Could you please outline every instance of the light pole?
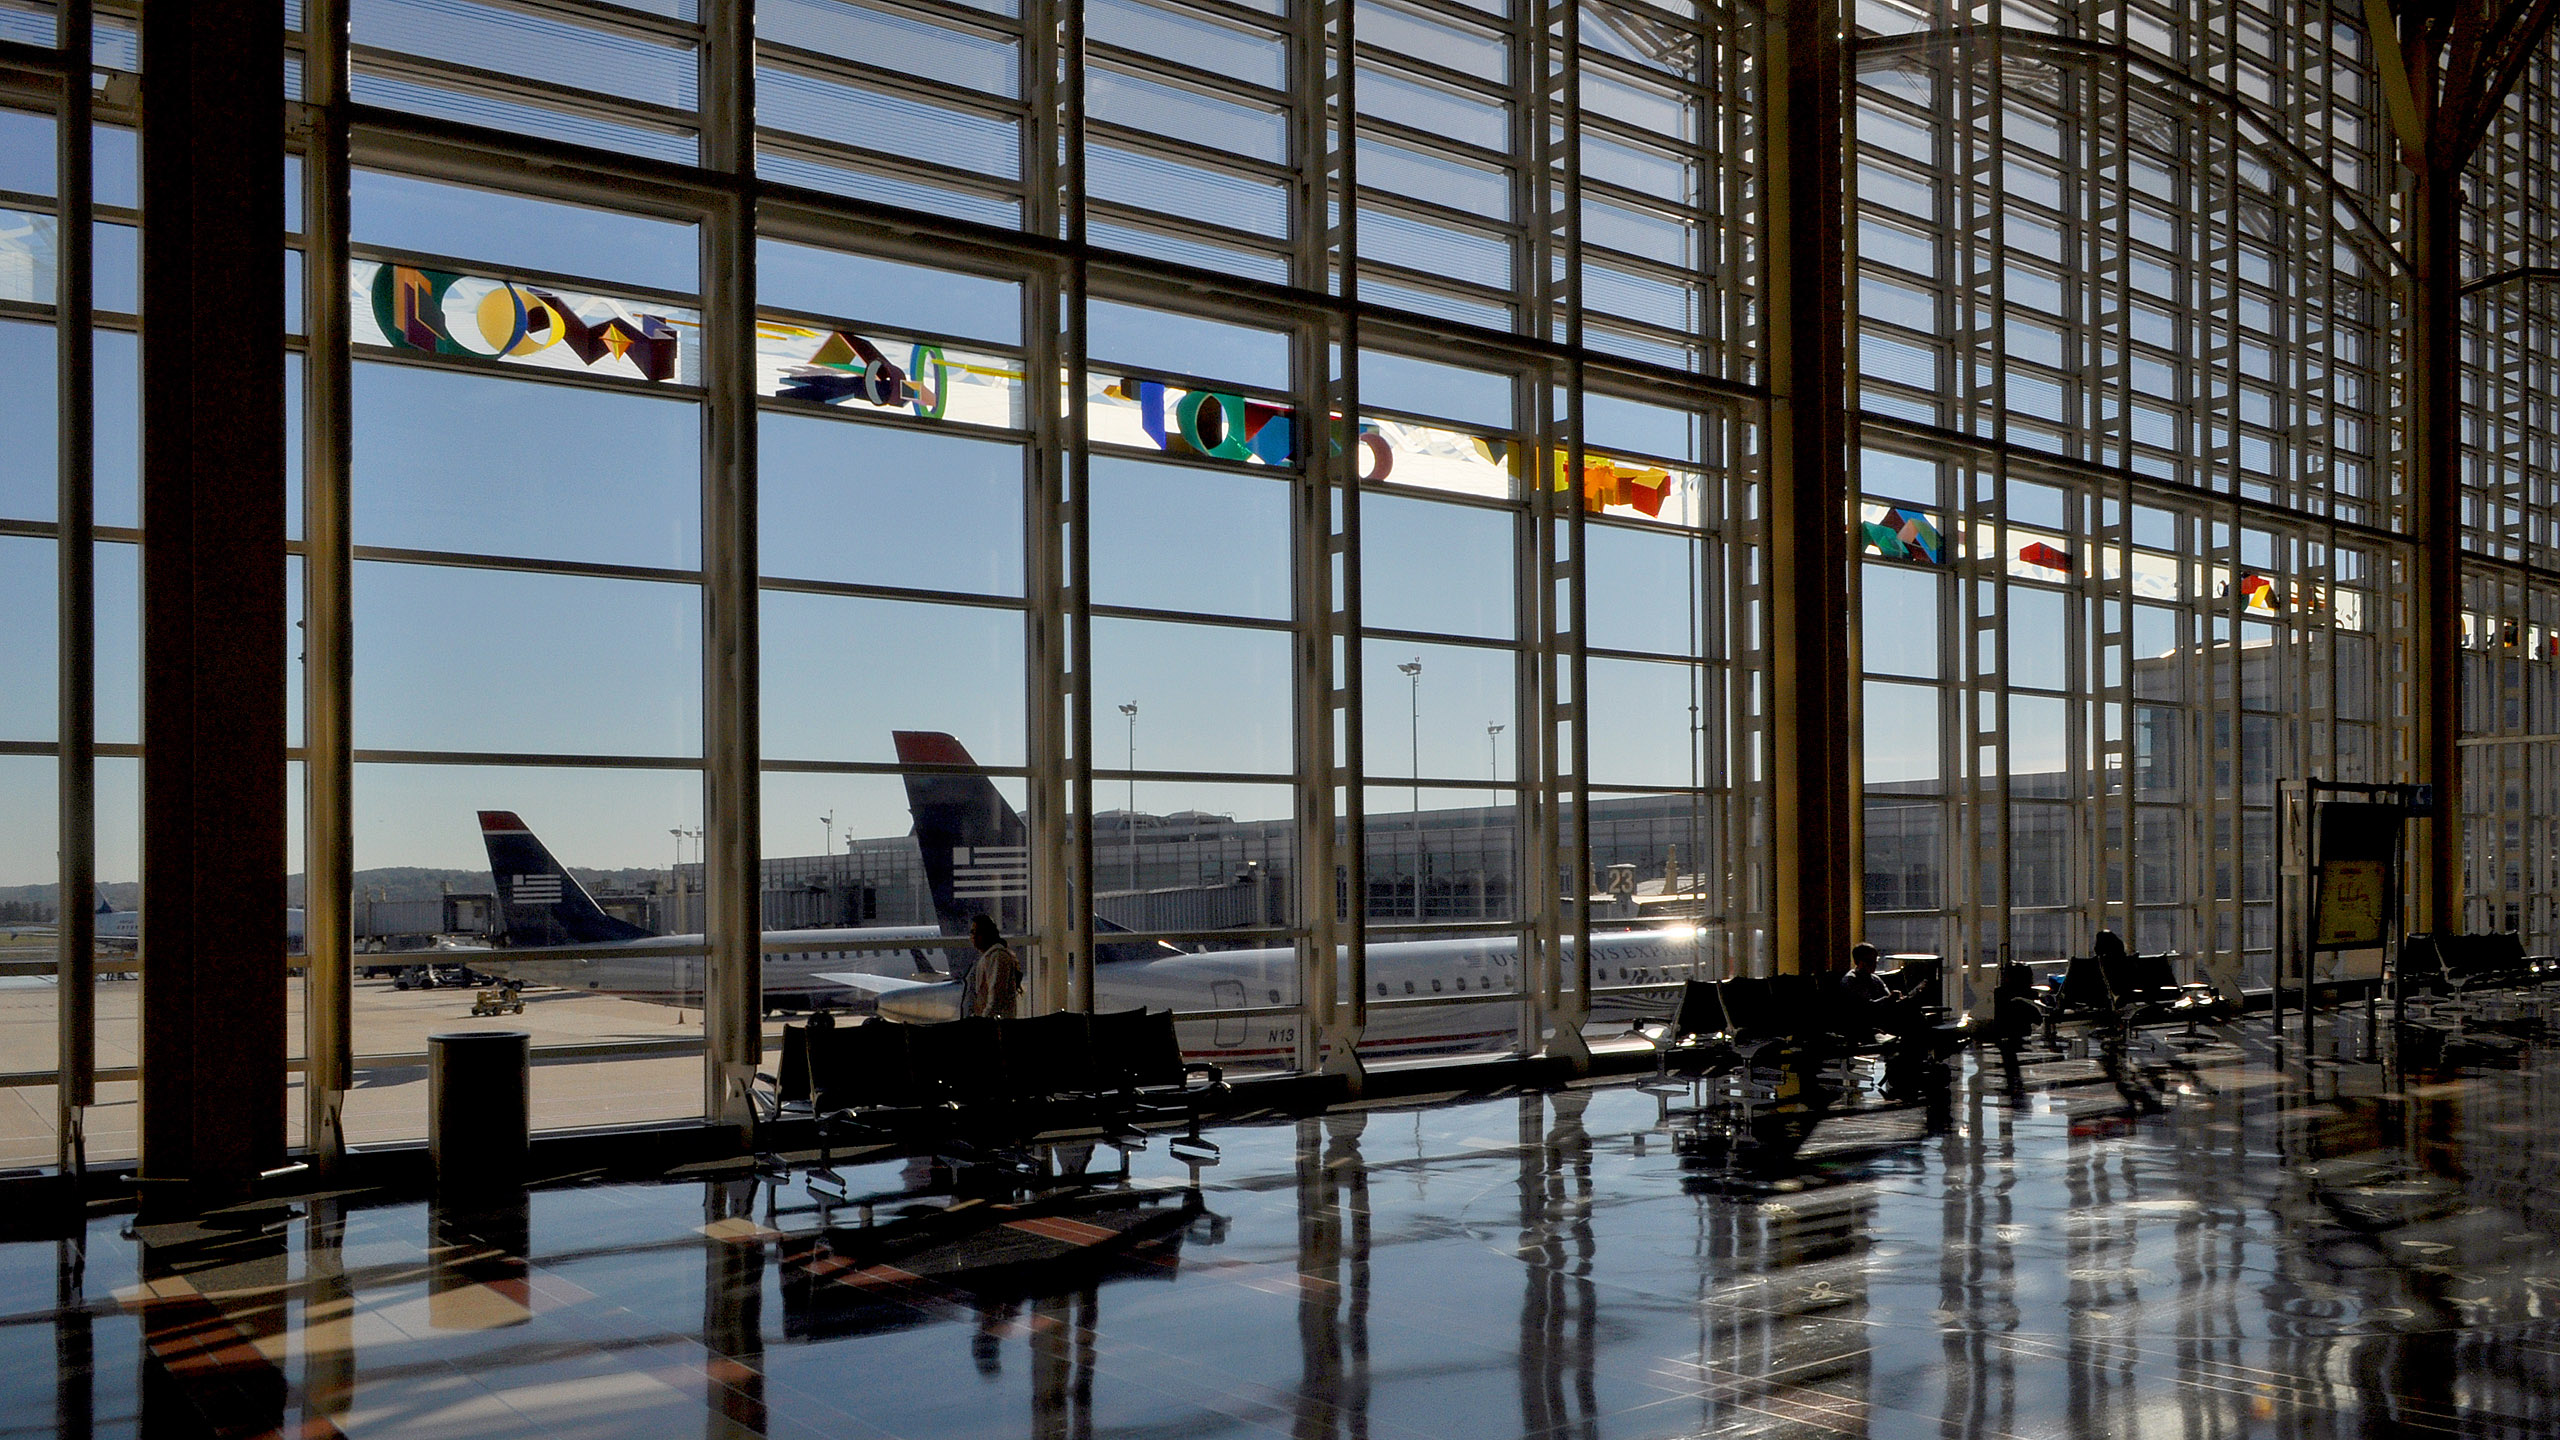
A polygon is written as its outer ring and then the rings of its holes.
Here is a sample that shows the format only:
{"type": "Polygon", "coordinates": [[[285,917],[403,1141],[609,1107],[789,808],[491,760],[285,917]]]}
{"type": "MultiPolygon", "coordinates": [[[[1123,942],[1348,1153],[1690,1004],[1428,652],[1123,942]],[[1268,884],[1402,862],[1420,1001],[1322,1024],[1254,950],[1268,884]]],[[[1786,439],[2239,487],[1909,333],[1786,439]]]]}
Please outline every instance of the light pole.
{"type": "Polygon", "coordinates": [[[1124,816],[1124,826],[1128,839],[1129,878],[1128,887],[1132,892],[1138,889],[1138,854],[1134,804],[1135,736],[1135,722],[1140,709],[1136,701],[1118,705],[1119,711],[1126,717],[1128,726],[1128,795],[1124,816]]]}
{"type": "Polygon", "coordinates": [[[1489,779],[1496,791],[1495,801],[1498,805],[1499,764],[1498,759],[1498,736],[1506,727],[1501,722],[1487,724],[1489,751],[1489,779]]]}
{"type": "Polygon", "coordinates": [[[824,867],[829,907],[840,911],[839,903],[836,898],[837,880],[832,839],[833,811],[829,811],[820,818],[825,830],[825,846],[823,854],[828,864],[824,867]]]}
{"type": "Polygon", "coordinates": [[[1415,848],[1414,918],[1421,919],[1423,912],[1423,850],[1419,829],[1418,688],[1423,662],[1417,655],[1412,661],[1398,664],[1397,668],[1409,679],[1409,732],[1412,786],[1410,832],[1415,848]]]}
{"type": "Polygon", "coordinates": [[[675,862],[671,870],[671,888],[674,907],[669,918],[668,934],[681,933],[678,929],[684,918],[684,890],[681,873],[682,853],[686,838],[699,838],[702,832],[698,829],[688,829],[680,825],[669,830],[675,841],[675,862]]]}

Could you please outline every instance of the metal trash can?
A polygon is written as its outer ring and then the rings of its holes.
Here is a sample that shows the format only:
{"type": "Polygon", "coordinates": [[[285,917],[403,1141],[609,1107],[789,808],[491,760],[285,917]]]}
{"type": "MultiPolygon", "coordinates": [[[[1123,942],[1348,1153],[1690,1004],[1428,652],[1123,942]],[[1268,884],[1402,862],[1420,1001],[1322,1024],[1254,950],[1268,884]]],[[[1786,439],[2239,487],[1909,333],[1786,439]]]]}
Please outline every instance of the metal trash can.
{"type": "Polygon", "coordinates": [[[471,1031],[429,1035],[429,1146],[437,1187],[449,1190],[504,1187],[524,1183],[529,1152],[529,1033],[521,1031],[471,1031]]]}

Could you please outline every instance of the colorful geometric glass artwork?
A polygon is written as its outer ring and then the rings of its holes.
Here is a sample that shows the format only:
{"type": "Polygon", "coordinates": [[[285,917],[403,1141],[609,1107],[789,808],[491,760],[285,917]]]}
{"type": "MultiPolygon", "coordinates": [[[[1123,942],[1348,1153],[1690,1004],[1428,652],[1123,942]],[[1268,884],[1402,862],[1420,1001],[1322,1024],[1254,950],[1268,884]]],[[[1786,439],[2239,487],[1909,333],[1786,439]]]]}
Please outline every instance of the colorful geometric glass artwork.
{"type": "MultiPolygon", "coordinates": [[[[1511,501],[1524,499],[1519,448],[1502,440],[1465,431],[1390,418],[1364,417],[1359,427],[1365,446],[1384,450],[1394,482],[1401,487],[1511,501]]],[[[1364,456],[1364,465],[1375,472],[1375,459],[1364,456]]],[[[1363,480],[1374,481],[1381,477],[1371,472],[1363,480]]]]}
{"type": "Polygon", "coordinates": [[[1924,511],[1888,506],[1878,519],[1861,521],[1861,532],[1864,543],[1886,558],[1912,560],[1934,565],[1944,563],[1944,544],[1942,535],[1924,511]]]}
{"type": "Polygon", "coordinates": [[[551,288],[406,265],[359,261],[349,267],[356,316],[371,319],[373,330],[357,334],[357,340],[396,349],[622,374],[653,382],[687,382],[689,354],[680,330],[698,324],[698,317],[682,312],[642,312],[607,298],[572,294],[551,288]]]}
{"type": "MultiPolygon", "coordinates": [[[[1293,407],[1229,392],[1193,389],[1141,377],[1129,376],[1093,385],[1088,423],[1095,440],[1136,445],[1178,455],[1196,455],[1254,465],[1287,466],[1297,461],[1296,421],[1293,407]]],[[[1338,415],[1330,425],[1332,454],[1340,455],[1348,445],[1358,448],[1359,478],[1366,483],[1384,480],[1395,469],[1396,453],[1374,425],[1362,424],[1355,438],[1338,415]]]]}
{"type": "MultiPolygon", "coordinates": [[[[1610,508],[1630,508],[1649,518],[1659,518],[1665,498],[1670,494],[1675,480],[1669,471],[1660,467],[1629,464],[1602,457],[1586,456],[1581,471],[1581,492],[1585,513],[1598,514],[1610,508]]],[[[1572,489],[1569,456],[1557,454],[1554,488],[1560,493],[1572,489]]]]}
{"type": "Polygon", "coordinates": [[[2253,573],[2242,575],[2239,582],[2244,608],[2264,613],[2274,613],[2277,607],[2273,582],[2267,577],[2253,573]]]}
{"type": "Polygon", "coordinates": [[[829,405],[854,398],[881,408],[908,406],[918,418],[942,419],[948,396],[948,363],[940,347],[919,343],[912,346],[905,368],[893,363],[871,340],[846,332],[831,332],[806,363],[788,368],[781,377],[779,396],[829,405]]]}
{"type": "Polygon", "coordinates": [[[759,393],[829,407],[904,410],[915,418],[1010,428],[1023,425],[1022,370],[1019,361],[965,351],[936,342],[867,335],[848,329],[824,329],[762,319],[757,327],[759,393]]]}
{"type": "Polygon", "coordinates": [[[2070,572],[2075,566],[2071,555],[2044,542],[2033,542],[2019,549],[2018,558],[2027,564],[2057,571],[2070,572]]]}

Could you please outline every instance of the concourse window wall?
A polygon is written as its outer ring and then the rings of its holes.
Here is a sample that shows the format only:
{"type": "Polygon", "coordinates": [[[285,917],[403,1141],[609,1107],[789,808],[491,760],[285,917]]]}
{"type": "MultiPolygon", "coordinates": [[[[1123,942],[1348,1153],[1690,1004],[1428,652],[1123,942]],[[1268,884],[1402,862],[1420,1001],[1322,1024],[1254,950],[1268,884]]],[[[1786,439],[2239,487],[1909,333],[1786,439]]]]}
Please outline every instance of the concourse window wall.
{"type": "Polygon", "coordinates": [[[2224,987],[2266,985],[2276,936],[2275,806],[2284,781],[2408,779],[2407,700],[2389,687],[2406,660],[2406,609],[2378,603],[2410,574],[2394,441],[2397,260],[2375,218],[2390,213],[2392,172],[2362,33],[2243,3],[2205,13],[2134,3],[2009,7],[1987,28],[1969,10],[1877,2],[1857,8],[1855,282],[1857,334],[1867,931],[1882,945],[2040,966],[2086,951],[2102,925],[2224,987]]]}
{"type": "Polygon", "coordinates": [[[2464,557],[2462,637],[2463,911],[2465,931],[2519,931],[2529,953],[2550,953],[2560,940],[2560,677],[2560,462],[2555,447],[2554,385],[2560,384],[2560,287],[2549,278],[2560,256],[2551,243],[2547,209],[2560,162],[2548,140],[2560,108],[2560,53],[2546,42],[2497,114],[2466,176],[2461,356],[2464,400],[2461,520],[2464,557]]]}
{"type": "MultiPolygon", "coordinates": [[[[65,521],[59,465],[58,347],[65,342],[58,302],[61,227],[67,218],[58,192],[58,121],[43,90],[10,94],[0,113],[0,220],[9,267],[0,282],[0,364],[8,377],[9,403],[0,409],[10,454],[22,458],[0,482],[0,585],[18,643],[10,647],[8,683],[0,689],[0,815],[8,838],[0,855],[0,988],[0,1072],[8,1085],[0,1137],[0,1165],[44,1165],[56,1160],[60,922],[59,807],[74,782],[93,783],[94,768],[65,766],[59,696],[66,673],[59,646],[64,550],[91,542],[65,521]]],[[[107,572],[127,580],[108,602],[129,634],[134,624],[130,464],[120,481],[124,504],[121,542],[95,546],[107,572]]],[[[99,872],[133,895],[138,877],[127,824],[127,844],[99,872]]],[[[120,712],[131,729],[130,677],[120,712]]],[[[103,342],[130,350],[130,333],[103,342]]]]}
{"type": "Polygon", "coordinates": [[[699,242],[694,223],[366,165],[353,170],[348,274],[347,485],[351,548],[353,872],[374,882],[357,901],[435,903],[448,891],[488,895],[500,954],[436,953],[402,937],[361,937],[351,1033],[357,1066],[344,1120],[351,1143],[415,1140],[426,1132],[425,1037],[455,1020],[452,993],[408,984],[438,962],[534,981],[534,1115],[539,1128],[700,1115],[700,910],[680,904],[676,869],[702,828],[702,551],[699,242]],[[675,938],[646,955],[579,950],[608,938],[551,922],[577,882],[610,917],[675,938]],[[482,814],[513,814],[567,870],[566,880],[493,851],[482,814]]]}
{"type": "MultiPolygon", "coordinates": [[[[131,90],[137,53],[128,23],[98,20],[87,135],[66,134],[55,72],[16,61],[0,70],[0,429],[12,462],[0,488],[0,597],[10,621],[0,705],[0,816],[10,838],[0,860],[0,1125],[0,1166],[49,1165],[74,1154],[113,1164],[133,1157],[139,883],[141,542],[138,381],[140,192],[131,90]],[[60,1046],[65,1007],[86,1018],[94,1102],[67,1113],[57,1084],[73,1057],[60,1046]],[[90,910],[103,899],[115,913],[94,917],[96,975],[83,996],[71,998],[64,906],[90,910]],[[66,863],[64,815],[88,815],[86,852],[66,863]],[[59,382],[65,360],[86,373],[86,393],[66,393],[59,382]],[[65,185],[66,164],[86,167],[85,184],[65,185]],[[73,876],[83,877],[76,900],[63,893],[73,876]],[[85,688],[85,707],[61,703],[85,688]]],[[[57,44],[56,17],[28,14],[13,20],[6,38],[42,48],[57,44]]]]}
{"type": "Polygon", "coordinates": [[[1021,947],[1031,936],[1026,778],[1030,768],[1029,665],[1038,637],[1030,610],[1035,404],[1048,408],[1054,392],[1028,384],[1024,331],[1031,286],[1018,268],[963,269],[885,248],[871,252],[768,236],[757,242],[760,314],[757,332],[760,693],[766,998],[775,1005],[814,998],[791,973],[841,968],[931,980],[948,971],[963,942],[916,944],[915,933],[942,925],[920,843],[932,817],[910,807],[921,787],[970,787],[1000,797],[975,811],[984,833],[960,838],[966,907],[988,914],[1021,947]],[[817,903],[777,904],[793,895],[814,895],[817,903]]]}
{"type": "Polygon", "coordinates": [[[1542,844],[1539,809],[1522,805],[1520,777],[1540,772],[1540,682],[1535,558],[1533,426],[1521,423],[1535,396],[1523,377],[1373,345],[1362,357],[1360,540],[1362,751],[1365,761],[1363,884],[1343,902],[1363,906],[1369,949],[1367,1050],[1380,1056],[1439,1048],[1510,1050],[1519,1045],[1530,978],[1518,959],[1542,844]]]}

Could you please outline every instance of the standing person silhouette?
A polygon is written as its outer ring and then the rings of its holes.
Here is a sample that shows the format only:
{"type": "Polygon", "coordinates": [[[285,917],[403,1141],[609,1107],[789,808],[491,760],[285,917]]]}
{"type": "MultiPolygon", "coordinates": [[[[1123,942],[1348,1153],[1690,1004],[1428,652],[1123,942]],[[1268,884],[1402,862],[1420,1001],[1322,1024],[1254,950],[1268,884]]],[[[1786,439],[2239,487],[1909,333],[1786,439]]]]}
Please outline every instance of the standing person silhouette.
{"type": "Polygon", "coordinates": [[[1023,971],[1018,957],[1003,941],[998,927],[990,917],[981,913],[971,920],[971,940],[977,951],[976,959],[961,979],[962,1012],[964,1016],[1013,1017],[1018,1003],[1023,971]]]}

